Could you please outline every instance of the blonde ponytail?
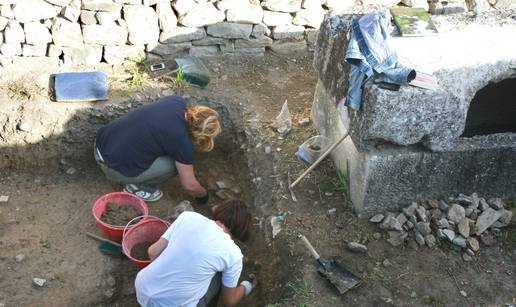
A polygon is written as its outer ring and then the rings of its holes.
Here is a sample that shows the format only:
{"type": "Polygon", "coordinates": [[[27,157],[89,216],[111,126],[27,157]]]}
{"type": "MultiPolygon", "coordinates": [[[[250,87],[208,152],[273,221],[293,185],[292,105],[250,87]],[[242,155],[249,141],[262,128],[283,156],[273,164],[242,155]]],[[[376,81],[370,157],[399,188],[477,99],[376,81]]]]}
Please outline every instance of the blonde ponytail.
{"type": "Polygon", "coordinates": [[[202,106],[194,106],[186,108],[186,118],[194,147],[201,152],[208,152],[212,150],[214,146],[214,138],[220,134],[221,130],[219,119],[219,114],[214,110],[208,107],[202,106]]]}

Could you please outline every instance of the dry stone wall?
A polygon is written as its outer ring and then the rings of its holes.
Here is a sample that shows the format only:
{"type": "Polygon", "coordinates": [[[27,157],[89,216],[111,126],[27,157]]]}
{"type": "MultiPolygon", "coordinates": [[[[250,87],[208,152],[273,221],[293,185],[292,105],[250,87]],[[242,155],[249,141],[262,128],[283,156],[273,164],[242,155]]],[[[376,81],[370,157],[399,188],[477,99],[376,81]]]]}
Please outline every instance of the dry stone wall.
{"type": "MultiPolygon", "coordinates": [[[[135,57],[145,51],[150,58],[161,58],[184,53],[201,56],[228,54],[262,55],[267,48],[279,53],[303,52],[312,47],[315,41],[317,30],[326,12],[330,10],[352,10],[356,4],[355,0],[145,0],[0,0],[0,64],[4,64],[14,57],[48,57],[62,60],[65,65],[96,64],[102,61],[112,64],[119,64],[129,57],[135,57]]],[[[424,7],[431,10],[445,2],[438,0],[362,0],[362,5],[394,5],[401,1],[404,5],[424,7]]],[[[486,10],[496,5],[497,0],[453,0],[467,9],[486,10]]],[[[437,14],[445,11],[433,9],[437,14]]]]}

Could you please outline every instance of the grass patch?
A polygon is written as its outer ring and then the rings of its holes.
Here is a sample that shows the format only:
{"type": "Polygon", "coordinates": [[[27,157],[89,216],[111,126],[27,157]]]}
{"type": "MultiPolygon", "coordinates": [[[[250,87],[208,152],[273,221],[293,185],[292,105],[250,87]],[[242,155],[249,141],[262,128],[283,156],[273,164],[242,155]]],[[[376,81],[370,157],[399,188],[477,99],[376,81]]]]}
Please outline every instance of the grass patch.
{"type": "Polygon", "coordinates": [[[139,91],[143,91],[145,83],[146,83],[146,79],[150,71],[150,67],[149,63],[145,60],[145,55],[142,51],[137,57],[131,57],[127,59],[135,64],[131,66],[125,71],[131,76],[127,80],[127,84],[133,89],[139,91]]]}
{"type": "Polygon", "coordinates": [[[180,65],[176,74],[176,77],[171,80],[171,85],[172,89],[179,91],[182,91],[190,87],[190,83],[187,82],[184,77],[184,72],[181,66],[180,65]]]}
{"type": "Polygon", "coordinates": [[[36,85],[34,81],[25,78],[21,78],[16,80],[8,82],[5,89],[8,97],[12,100],[32,100],[35,96],[41,89],[36,85]]]}
{"type": "Polygon", "coordinates": [[[310,284],[306,279],[302,278],[296,278],[293,280],[288,282],[286,285],[289,289],[289,294],[290,298],[285,299],[284,301],[288,306],[292,306],[305,307],[313,306],[313,297],[314,295],[313,290],[310,284]]]}

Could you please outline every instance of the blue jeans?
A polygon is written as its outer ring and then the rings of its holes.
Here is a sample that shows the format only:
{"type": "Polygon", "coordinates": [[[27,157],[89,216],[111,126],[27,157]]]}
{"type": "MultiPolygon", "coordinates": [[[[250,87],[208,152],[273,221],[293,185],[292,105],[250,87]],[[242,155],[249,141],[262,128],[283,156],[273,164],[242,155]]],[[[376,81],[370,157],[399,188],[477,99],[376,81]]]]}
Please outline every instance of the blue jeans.
{"type": "Polygon", "coordinates": [[[120,184],[137,184],[139,189],[148,192],[153,192],[157,189],[170,178],[178,174],[175,164],[175,160],[168,156],[163,156],[156,158],[149,168],[137,176],[133,177],[129,177],[122,174],[116,170],[108,167],[106,163],[101,158],[95,145],[94,147],[94,155],[95,159],[108,180],[116,182],[120,184]]]}

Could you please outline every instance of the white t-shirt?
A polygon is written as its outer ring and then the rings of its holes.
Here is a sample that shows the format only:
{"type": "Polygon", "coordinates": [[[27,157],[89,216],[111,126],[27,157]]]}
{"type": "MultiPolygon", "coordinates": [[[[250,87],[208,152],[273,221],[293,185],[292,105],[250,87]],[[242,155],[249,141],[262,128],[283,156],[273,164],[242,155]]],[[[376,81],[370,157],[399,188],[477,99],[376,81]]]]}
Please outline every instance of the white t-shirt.
{"type": "Polygon", "coordinates": [[[196,306],[199,301],[205,294],[214,275],[218,272],[222,272],[222,285],[231,288],[236,287],[242,270],[242,262],[243,256],[240,249],[229,236],[214,221],[194,212],[184,212],[172,224],[162,237],[168,241],[168,245],[156,259],[145,268],[138,273],[135,282],[137,300],[144,307],[196,306]]]}

